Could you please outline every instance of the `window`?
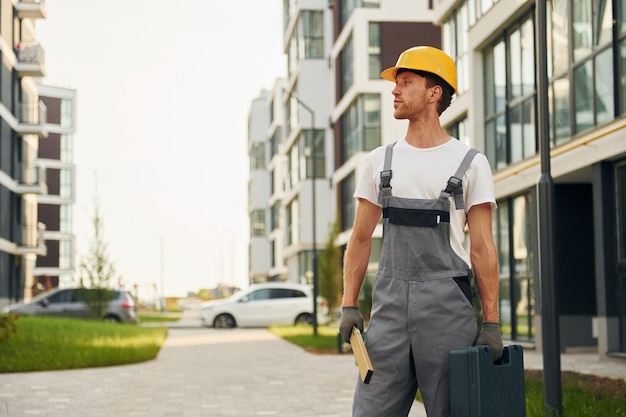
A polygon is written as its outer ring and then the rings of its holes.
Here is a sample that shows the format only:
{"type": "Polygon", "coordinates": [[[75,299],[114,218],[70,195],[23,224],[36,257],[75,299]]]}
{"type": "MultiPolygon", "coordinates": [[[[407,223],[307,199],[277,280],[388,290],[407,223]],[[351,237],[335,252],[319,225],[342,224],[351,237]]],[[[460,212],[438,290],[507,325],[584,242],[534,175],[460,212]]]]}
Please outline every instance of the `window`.
{"type": "Polygon", "coordinates": [[[535,340],[535,331],[533,317],[535,313],[534,308],[535,301],[534,292],[534,257],[532,241],[532,228],[530,212],[533,206],[529,193],[499,202],[499,207],[493,218],[494,226],[494,240],[497,246],[500,275],[500,314],[501,328],[503,335],[514,340],[535,340]]]}
{"type": "Polygon", "coordinates": [[[369,68],[369,79],[379,80],[382,71],[381,50],[381,46],[380,23],[370,22],[368,26],[368,46],[369,68]]]}
{"type": "Polygon", "coordinates": [[[69,303],[73,301],[73,290],[63,290],[53,294],[49,297],[48,296],[47,300],[50,304],[63,303],[69,303]]]}
{"type": "Polygon", "coordinates": [[[465,117],[446,128],[446,132],[451,136],[461,141],[471,147],[469,132],[468,119],[465,117]]]}
{"type": "Polygon", "coordinates": [[[265,143],[261,142],[256,142],[252,144],[250,163],[251,163],[250,170],[261,170],[265,169],[265,143]]]}
{"type": "Polygon", "coordinates": [[[71,270],[73,266],[72,262],[73,244],[72,240],[68,239],[61,239],[59,243],[59,268],[62,270],[71,270]]]}
{"type": "Polygon", "coordinates": [[[306,137],[304,147],[304,152],[306,159],[305,165],[306,167],[306,178],[325,178],[325,144],[324,131],[316,129],[317,130],[310,130],[306,131],[306,137]]]}
{"type": "Polygon", "coordinates": [[[353,196],[356,187],[355,180],[355,173],[353,172],[341,181],[339,185],[340,199],[340,227],[343,232],[352,228],[354,221],[356,209],[356,202],[353,196]]]}
{"type": "Polygon", "coordinates": [[[286,244],[287,246],[295,243],[299,241],[299,203],[297,198],[287,205],[286,210],[286,228],[285,232],[286,244]]]}
{"type": "Polygon", "coordinates": [[[324,30],[323,11],[312,11],[308,10],[302,12],[301,22],[303,42],[299,46],[305,49],[298,55],[306,59],[324,59],[324,30]]]}
{"type": "Polygon", "coordinates": [[[350,17],[355,9],[360,7],[367,8],[380,8],[380,0],[339,0],[340,29],[342,29],[347,22],[350,17]]]}
{"type": "Polygon", "coordinates": [[[380,96],[375,94],[365,94],[357,97],[353,103],[347,108],[345,113],[341,117],[340,121],[341,125],[341,162],[344,163],[352,156],[358,152],[372,150],[381,145],[380,110],[380,96]]]}
{"type": "Polygon", "coordinates": [[[340,70],[340,77],[341,75],[340,84],[340,93],[342,97],[345,94],[353,84],[354,80],[353,55],[353,44],[351,36],[350,38],[346,43],[339,56],[340,70]]]}
{"type": "Polygon", "coordinates": [[[72,214],[73,204],[61,204],[60,207],[60,232],[64,234],[71,234],[73,229],[72,222],[72,214]]]}
{"type": "Polygon", "coordinates": [[[621,263],[626,263],[626,159],[616,165],[616,195],[617,205],[616,209],[618,214],[617,219],[618,261],[621,263]]]}
{"type": "Polygon", "coordinates": [[[493,168],[498,169],[532,156],[537,153],[535,118],[535,84],[534,33],[532,17],[529,13],[508,30],[493,45],[484,51],[485,82],[485,110],[486,154],[493,168]]]}
{"type": "Polygon", "coordinates": [[[271,217],[270,230],[274,230],[279,227],[279,222],[280,204],[281,203],[277,202],[271,207],[271,217]]]}
{"type": "Polygon", "coordinates": [[[266,232],[265,219],[265,210],[257,209],[252,212],[251,221],[251,236],[265,236],[266,232]]]}
{"type": "Polygon", "coordinates": [[[489,11],[489,9],[499,0],[466,0],[461,2],[458,8],[452,12],[450,18],[444,22],[442,29],[442,47],[455,61],[457,69],[457,94],[462,94],[468,91],[470,87],[469,70],[469,51],[468,38],[467,34],[469,30],[477,21],[481,17],[489,11]]]}
{"type": "Polygon", "coordinates": [[[67,163],[71,163],[73,160],[73,139],[72,135],[63,134],[60,138],[60,161],[67,163]]]}
{"type": "Polygon", "coordinates": [[[301,298],[306,298],[306,294],[299,290],[293,289],[279,288],[275,288],[271,290],[271,297],[269,298],[276,299],[301,298]]]}
{"type": "Polygon", "coordinates": [[[549,61],[548,75],[550,79],[550,99],[551,139],[553,143],[558,144],[570,139],[571,135],[585,131],[595,126],[613,120],[617,114],[625,111],[624,104],[618,113],[615,109],[615,90],[623,96],[622,88],[616,88],[613,61],[612,37],[613,25],[613,0],[577,0],[569,2],[551,0],[548,5],[548,51],[549,61]],[[570,50],[567,41],[571,33],[572,43],[570,50]]]}
{"type": "Polygon", "coordinates": [[[59,196],[64,199],[71,199],[72,197],[73,182],[72,181],[72,170],[66,169],[61,169],[59,173],[60,181],[59,196]]]}
{"type": "Polygon", "coordinates": [[[61,127],[66,128],[71,128],[73,125],[73,102],[68,99],[61,99],[61,106],[60,123],[61,127]]]}
{"type": "Polygon", "coordinates": [[[247,296],[247,300],[250,301],[261,301],[268,300],[273,297],[271,297],[271,292],[274,290],[267,288],[269,289],[260,289],[252,292],[247,296]]]}

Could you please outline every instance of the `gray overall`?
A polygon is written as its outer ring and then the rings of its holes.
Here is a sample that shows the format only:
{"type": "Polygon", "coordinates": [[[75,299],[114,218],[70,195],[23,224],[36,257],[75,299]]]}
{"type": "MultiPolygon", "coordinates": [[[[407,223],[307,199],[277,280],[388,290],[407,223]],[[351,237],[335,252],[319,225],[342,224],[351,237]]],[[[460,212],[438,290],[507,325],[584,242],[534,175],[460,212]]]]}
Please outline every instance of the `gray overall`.
{"type": "Polygon", "coordinates": [[[378,198],[383,210],[383,241],[377,277],[374,285],[371,318],[366,334],[366,345],[375,371],[369,383],[365,385],[358,379],[353,406],[353,416],[392,417],[408,416],[418,385],[429,417],[449,417],[449,396],[448,353],[450,349],[472,345],[478,333],[470,285],[471,269],[452,249],[450,243],[450,197],[454,197],[456,209],[464,209],[461,180],[477,151],[470,150],[438,199],[413,199],[394,197],[391,192],[391,162],[394,143],[387,147],[378,198]]]}

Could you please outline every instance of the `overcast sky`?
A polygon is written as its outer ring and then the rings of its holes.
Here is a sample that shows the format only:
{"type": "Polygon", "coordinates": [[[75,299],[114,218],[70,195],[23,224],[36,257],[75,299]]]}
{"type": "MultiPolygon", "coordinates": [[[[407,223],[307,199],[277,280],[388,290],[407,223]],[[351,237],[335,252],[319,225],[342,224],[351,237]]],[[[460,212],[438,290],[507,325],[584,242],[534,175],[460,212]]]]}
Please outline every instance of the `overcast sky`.
{"type": "Polygon", "coordinates": [[[278,0],[240,0],[231,7],[224,2],[205,0],[178,0],[174,2],[156,2],[152,0],[47,0],[47,19],[37,21],[38,38],[45,50],[46,84],[77,89],[77,130],[74,136],[74,153],[77,170],[77,188],[74,225],[78,248],[77,265],[93,234],[92,217],[95,197],[99,199],[110,256],[127,285],[139,284],[141,293],[147,294],[152,284],[160,285],[162,258],[165,295],[181,295],[221,283],[247,286],[247,244],[248,240],[247,199],[248,162],[247,153],[247,117],[251,102],[263,88],[271,89],[276,78],[286,74],[285,56],[282,52],[282,2],[278,0]],[[161,259],[160,241],[165,249],[161,259]]]}

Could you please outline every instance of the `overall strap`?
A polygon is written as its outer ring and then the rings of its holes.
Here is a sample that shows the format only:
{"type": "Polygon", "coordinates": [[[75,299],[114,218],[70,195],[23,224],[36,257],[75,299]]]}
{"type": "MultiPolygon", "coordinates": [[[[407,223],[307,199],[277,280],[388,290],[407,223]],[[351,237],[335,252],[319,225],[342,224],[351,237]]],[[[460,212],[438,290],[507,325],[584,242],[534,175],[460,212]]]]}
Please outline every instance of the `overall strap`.
{"type": "Polygon", "coordinates": [[[384,162],[383,169],[380,173],[380,179],[378,201],[381,206],[384,197],[391,197],[391,189],[390,180],[392,179],[392,175],[391,164],[393,152],[393,146],[395,146],[396,142],[387,145],[385,152],[385,157],[384,162]]]}
{"type": "Polygon", "coordinates": [[[440,197],[445,198],[452,196],[454,196],[454,198],[456,209],[464,209],[464,205],[462,181],[463,176],[470,165],[473,159],[478,152],[475,148],[471,148],[466,154],[455,174],[449,179],[445,190],[442,190],[440,197]]]}

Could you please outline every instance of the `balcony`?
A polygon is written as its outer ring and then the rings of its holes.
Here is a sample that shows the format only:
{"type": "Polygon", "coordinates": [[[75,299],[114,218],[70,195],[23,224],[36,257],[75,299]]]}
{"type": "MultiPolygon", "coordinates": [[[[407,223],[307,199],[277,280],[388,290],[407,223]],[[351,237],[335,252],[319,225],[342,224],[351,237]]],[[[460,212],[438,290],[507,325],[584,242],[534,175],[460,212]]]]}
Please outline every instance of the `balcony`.
{"type": "Polygon", "coordinates": [[[45,244],[45,240],[44,235],[46,228],[44,223],[39,222],[35,225],[23,225],[19,227],[20,233],[20,238],[17,250],[18,255],[35,254],[41,256],[47,256],[47,248],[45,244]]]}
{"type": "Polygon", "coordinates": [[[15,192],[20,195],[29,194],[46,195],[48,192],[46,177],[46,168],[42,166],[38,166],[31,164],[21,163],[19,169],[19,174],[18,183],[15,188],[15,192]]]}
{"type": "Polygon", "coordinates": [[[19,0],[15,5],[15,9],[17,13],[17,18],[22,19],[28,18],[31,19],[45,19],[47,15],[45,4],[45,0],[19,0]]]}
{"type": "Polygon", "coordinates": [[[47,137],[48,133],[46,125],[47,123],[47,107],[41,100],[37,103],[20,103],[19,108],[18,123],[16,128],[16,132],[21,135],[32,134],[41,137],[47,137]]]}
{"type": "Polygon", "coordinates": [[[44,61],[44,49],[39,43],[33,42],[20,42],[16,48],[17,62],[14,69],[18,72],[19,76],[25,77],[23,76],[41,77],[45,76],[44,61]]]}

